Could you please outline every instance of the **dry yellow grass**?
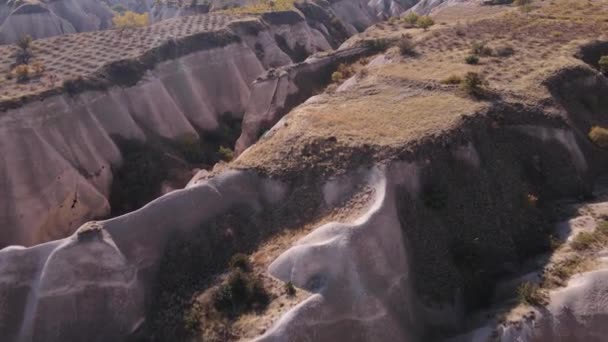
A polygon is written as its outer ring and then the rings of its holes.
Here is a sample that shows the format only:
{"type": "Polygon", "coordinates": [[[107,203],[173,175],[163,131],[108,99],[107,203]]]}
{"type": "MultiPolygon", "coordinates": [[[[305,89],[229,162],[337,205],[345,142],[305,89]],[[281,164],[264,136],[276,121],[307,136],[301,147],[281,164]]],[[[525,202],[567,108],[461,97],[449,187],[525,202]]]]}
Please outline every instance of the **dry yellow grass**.
{"type": "Polygon", "coordinates": [[[295,0],[259,0],[258,2],[250,5],[228,9],[221,11],[226,13],[233,14],[258,14],[275,11],[281,11],[290,10],[294,8],[295,0]]]}
{"type": "Polygon", "coordinates": [[[447,93],[438,93],[415,96],[388,88],[371,95],[361,96],[357,94],[351,98],[338,96],[325,104],[307,106],[302,109],[301,115],[294,119],[294,125],[298,130],[300,125],[313,136],[322,137],[334,136],[340,141],[352,141],[358,144],[391,145],[399,145],[424,136],[438,133],[448,128],[464,115],[474,114],[484,107],[482,103],[447,93]]]}
{"type": "MultiPolygon", "coordinates": [[[[566,67],[586,64],[573,56],[580,46],[608,32],[608,23],[602,20],[605,13],[594,14],[591,20],[583,20],[588,10],[573,18],[555,16],[567,7],[573,0],[556,0],[537,3],[530,13],[524,14],[513,6],[482,6],[474,2],[463,3],[436,12],[436,24],[429,32],[405,27],[397,22],[380,24],[368,30],[360,36],[383,38],[410,35],[416,43],[417,56],[404,56],[389,51],[390,63],[366,68],[366,77],[347,93],[326,94],[321,101],[305,104],[292,112],[285,125],[244,154],[234,165],[238,167],[268,168],[270,164],[276,169],[290,165],[319,162],[313,156],[319,153],[304,151],[302,157],[297,147],[310,145],[324,154],[324,160],[335,154],[338,159],[343,146],[399,147],[426,136],[440,133],[454,125],[460,117],[483,111],[494,101],[517,102],[532,106],[543,106],[551,96],[543,83],[549,76],[566,67]],[[440,82],[452,76],[463,76],[468,72],[476,72],[487,80],[487,89],[496,97],[488,102],[478,101],[465,97],[456,86],[447,86],[440,82]],[[475,43],[485,43],[494,53],[481,55],[479,65],[469,65],[464,62],[475,43]],[[327,144],[323,142],[331,137],[336,143],[327,144]]],[[[605,8],[608,0],[575,1],[596,10],[605,8]]]]}

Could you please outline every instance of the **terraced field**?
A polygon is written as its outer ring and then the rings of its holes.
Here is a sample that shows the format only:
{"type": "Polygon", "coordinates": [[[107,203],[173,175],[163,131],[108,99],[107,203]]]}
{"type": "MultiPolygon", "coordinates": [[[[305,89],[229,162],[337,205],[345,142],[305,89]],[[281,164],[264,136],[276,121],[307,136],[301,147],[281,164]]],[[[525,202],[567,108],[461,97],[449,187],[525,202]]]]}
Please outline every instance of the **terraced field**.
{"type": "Polygon", "coordinates": [[[15,65],[15,57],[19,49],[16,45],[10,45],[0,46],[0,71],[3,75],[0,79],[0,105],[4,108],[6,103],[46,94],[62,89],[65,81],[88,77],[103,67],[112,63],[125,60],[134,60],[141,57],[146,53],[172,40],[178,41],[187,37],[206,32],[220,31],[233,21],[246,19],[244,15],[235,15],[225,14],[208,14],[174,18],[142,28],[81,33],[55,37],[33,41],[31,47],[34,57],[30,64],[40,63],[44,68],[44,72],[24,82],[19,82],[12,72],[15,65]]]}

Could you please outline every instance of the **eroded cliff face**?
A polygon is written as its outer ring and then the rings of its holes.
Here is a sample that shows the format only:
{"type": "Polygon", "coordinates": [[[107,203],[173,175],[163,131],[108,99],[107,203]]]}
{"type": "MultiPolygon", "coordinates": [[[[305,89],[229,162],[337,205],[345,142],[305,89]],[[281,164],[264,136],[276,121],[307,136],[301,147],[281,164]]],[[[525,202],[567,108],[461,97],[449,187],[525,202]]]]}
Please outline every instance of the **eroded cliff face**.
{"type": "MultiPolygon", "coordinates": [[[[410,154],[380,166],[362,167],[329,180],[312,170],[275,179],[253,171],[228,171],[211,179],[194,182],[190,187],[161,197],[138,211],[111,220],[86,223],[71,237],[30,248],[11,247],[0,251],[0,295],[3,303],[1,333],[9,341],[28,341],[42,338],[65,339],[122,340],[145,327],[146,318],[170,308],[153,306],[159,295],[159,265],[172,255],[165,253],[165,247],[175,233],[182,232],[204,236],[208,246],[203,264],[213,265],[248,245],[234,239],[259,239],[307,211],[314,215],[316,208],[336,206],[355,189],[366,188],[372,194],[368,209],[351,223],[329,223],[319,227],[281,255],[269,268],[270,275],[311,292],[311,296],[288,312],[257,341],[328,341],[340,337],[355,341],[386,340],[417,340],[437,336],[435,332],[457,330],[466,309],[476,306],[483,286],[508,269],[508,264],[519,262],[524,256],[543,249],[547,230],[541,218],[541,209],[524,202],[525,194],[540,188],[544,199],[588,193],[590,177],[600,161],[588,142],[577,138],[571,128],[558,121],[531,113],[494,125],[501,111],[469,120],[464,120],[444,139],[417,146],[410,154]],[[228,213],[241,213],[245,220],[225,231],[212,222],[222,222],[228,213]],[[540,178],[532,171],[518,176],[516,170],[526,170],[534,165],[542,165],[542,170],[552,170],[547,178],[540,178]],[[476,236],[481,249],[460,249],[467,236],[476,236]],[[471,275],[474,268],[488,271],[471,275]],[[445,174],[447,164],[453,172],[445,174]],[[475,209],[486,203],[484,211],[475,209]],[[146,311],[149,306],[161,311],[146,311]]],[[[356,149],[343,152],[354,156],[367,151],[356,149]]]]}
{"type": "Polygon", "coordinates": [[[0,44],[9,44],[17,42],[22,36],[29,35],[36,39],[61,35],[78,32],[102,30],[110,27],[113,14],[108,6],[99,1],[88,1],[60,0],[62,1],[38,2],[30,2],[10,1],[0,4],[0,44]]]}
{"type": "MultiPolygon", "coordinates": [[[[108,201],[113,169],[121,164],[121,154],[116,145],[116,138],[144,141],[152,136],[158,139],[178,140],[186,136],[202,140],[219,129],[221,121],[241,121],[248,107],[256,110],[247,116],[265,115],[267,109],[259,105],[260,99],[275,98],[274,89],[257,90],[251,98],[252,82],[267,69],[301,61],[315,52],[329,50],[337,41],[329,42],[321,31],[326,23],[293,11],[267,14],[258,19],[239,20],[206,36],[191,37],[184,44],[186,52],[175,55],[173,51],[180,51],[167,42],[165,53],[151,54],[153,62],[147,64],[148,70],[135,66],[108,70],[101,90],[96,82],[76,82],[68,89],[72,94],[62,93],[21,105],[2,114],[0,127],[3,153],[2,174],[2,192],[8,195],[1,205],[3,212],[0,245],[18,244],[30,245],[62,237],[75,230],[82,222],[107,215],[110,209],[108,201]],[[224,37],[217,40],[209,35],[224,37]]],[[[341,13],[341,2],[314,8],[330,19],[341,13]]],[[[374,8],[365,6],[359,9],[367,20],[365,26],[377,19],[374,8]]],[[[308,72],[318,72],[326,82],[329,78],[327,64],[318,67],[313,63],[308,72]]],[[[342,57],[326,58],[334,68],[342,57]]],[[[287,90],[291,94],[298,91],[298,85],[294,84],[287,90]]],[[[345,20],[332,23],[340,27],[352,21],[345,20]]]]}

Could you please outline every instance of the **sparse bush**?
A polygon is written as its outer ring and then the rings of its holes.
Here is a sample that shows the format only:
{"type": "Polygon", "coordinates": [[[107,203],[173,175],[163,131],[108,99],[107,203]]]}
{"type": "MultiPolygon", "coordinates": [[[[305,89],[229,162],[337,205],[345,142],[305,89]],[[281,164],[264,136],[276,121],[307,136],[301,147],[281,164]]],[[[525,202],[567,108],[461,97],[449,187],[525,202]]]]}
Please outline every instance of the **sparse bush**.
{"type": "Polygon", "coordinates": [[[470,55],[466,57],[465,58],[465,62],[466,64],[475,65],[479,63],[479,57],[475,55],[470,55]]]}
{"type": "Polygon", "coordinates": [[[403,36],[397,43],[397,48],[398,46],[401,55],[404,56],[412,56],[416,54],[415,49],[415,45],[413,41],[409,38],[405,36],[403,36]]]}
{"type": "Polygon", "coordinates": [[[465,76],[461,84],[461,89],[465,91],[467,94],[474,95],[481,95],[483,91],[483,87],[486,83],[484,79],[480,74],[473,72],[468,72],[465,76]]]}
{"type": "Polygon", "coordinates": [[[460,76],[454,75],[452,75],[447,78],[441,81],[442,84],[453,85],[458,85],[462,83],[462,79],[460,76]]]}
{"type": "Polygon", "coordinates": [[[269,303],[269,296],[263,285],[259,279],[254,278],[239,270],[235,270],[229,275],[227,280],[216,289],[212,296],[213,304],[217,311],[229,316],[236,316],[245,311],[263,308],[269,303]]]}
{"type": "Polygon", "coordinates": [[[541,289],[538,284],[533,283],[529,282],[521,283],[517,289],[518,300],[522,303],[534,306],[540,306],[546,303],[545,297],[541,289]]]}
{"type": "Polygon", "coordinates": [[[240,270],[244,272],[248,272],[251,271],[251,264],[250,264],[248,256],[244,254],[240,253],[233,255],[230,260],[229,265],[231,269],[236,270],[240,270]]]}
{"type": "Polygon", "coordinates": [[[390,44],[389,40],[385,39],[367,39],[362,42],[362,43],[366,48],[370,50],[370,52],[381,52],[386,50],[391,44],[390,44]]]}
{"type": "Polygon", "coordinates": [[[403,18],[404,23],[414,26],[417,22],[419,18],[419,15],[414,12],[410,12],[404,17],[403,18]]]}
{"type": "Polygon", "coordinates": [[[332,74],[332,81],[335,83],[339,83],[352,76],[354,72],[354,70],[352,66],[341,63],[338,67],[336,71],[332,74]]]}
{"type": "Polygon", "coordinates": [[[24,35],[18,40],[17,45],[20,49],[24,50],[29,49],[33,40],[33,38],[29,35],[24,35]]]}
{"type": "Polygon", "coordinates": [[[599,67],[601,72],[606,73],[608,73],[608,55],[606,56],[602,56],[598,62],[599,67]]]}
{"type": "Polygon", "coordinates": [[[234,157],[234,153],[233,150],[228,147],[222,146],[220,146],[218,150],[218,154],[221,160],[227,161],[231,161],[234,157]]]}
{"type": "Polygon", "coordinates": [[[16,65],[24,65],[28,64],[33,57],[33,53],[32,53],[30,48],[33,40],[30,35],[25,35],[20,38],[17,43],[19,50],[16,54],[16,65]]]}
{"type": "Polygon", "coordinates": [[[416,23],[416,26],[425,30],[425,31],[429,29],[428,28],[434,25],[436,23],[428,16],[422,16],[420,17],[419,17],[416,23]]]}
{"type": "Polygon", "coordinates": [[[130,11],[127,11],[122,14],[116,14],[113,19],[114,27],[118,28],[122,30],[127,29],[147,26],[149,23],[149,13],[138,14],[130,11]]]}
{"type": "Polygon", "coordinates": [[[337,71],[333,73],[332,72],[331,79],[332,77],[332,82],[337,83],[339,83],[343,81],[344,80],[344,76],[341,72],[337,71]]]}
{"type": "Polygon", "coordinates": [[[581,251],[586,250],[593,246],[597,241],[596,237],[593,233],[589,232],[581,232],[575,236],[570,245],[573,249],[577,251],[581,251]]]}
{"type": "Polygon", "coordinates": [[[296,292],[296,291],[295,287],[291,281],[290,281],[286,283],[285,284],[285,291],[288,296],[295,296],[296,292]]]}
{"type": "Polygon", "coordinates": [[[588,135],[591,140],[598,146],[602,148],[608,149],[608,129],[601,127],[597,126],[593,126],[588,135]]]}
{"type": "Polygon", "coordinates": [[[196,301],[193,306],[185,312],[183,320],[185,330],[189,332],[193,333],[197,332],[200,328],[200,323],[203,316],[201,304],[196,301]]]}
{"type": "Polygon", "coordinates": [[[492,56],[493,54],[493,50],[485,45],[485,43],[481,42],[474,42],[471,47],[471,53],[472,55],[483,56],[492,56]]]}

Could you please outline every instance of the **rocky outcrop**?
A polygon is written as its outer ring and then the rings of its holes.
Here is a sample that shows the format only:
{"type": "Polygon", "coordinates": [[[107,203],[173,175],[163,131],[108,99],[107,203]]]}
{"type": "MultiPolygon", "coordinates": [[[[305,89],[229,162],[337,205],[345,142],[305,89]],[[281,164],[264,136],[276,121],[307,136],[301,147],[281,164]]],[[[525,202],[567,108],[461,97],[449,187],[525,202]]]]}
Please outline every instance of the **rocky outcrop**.
{"type": "Polygon", "coordinates": [[[6,341],[59,341],[70,340],[117,341],[124,340],[141,325],[145,317],[144,293],[153,287],[154,273],[163,254],[163,248],[172,234],[179,230],[191,230],[218,215],[235,208],[260,210],[261,206],[272,205],[284,197],[286,189],[279,183],[260,179],[254,174],[243,172],[230,172],[202,185],[169,194],[139,211],[110,221],[89,223],[83,226],[71,237],[27,249],[15,247],[7,248],[0,252],[0,312],[2,337],[6,341]],[[57,310],[68,306],[71,310],[57,310]]]}
{"type": "Polygon", "coordinates": [[[16,42],[25,35],[29,35],[36,39],[78,32],[93,31],[108,28],[111,24],[112,13],[107,6],[98,1],[91,1],[62,0],[47,2],[8,2],[1,5],[0,28],[0,44],[8,44],[16,42]]]}
{"type": "MultiPolygon", "coordinates": [[[[44,96],[40,101],[20,104],[0,116],[0,136],[3,155],[1,189],[11,200],[1,200],[0,207],[3,213],[0,225],[5,227],[0,234],[0,246],[14,244],[31,245],[66,236],[87,220],[108,215],[110,209],[108,201],[113,169],[122,162],[115,138],[143,140],[152,137],[175,140],[187,135],[202,138],[217,130],[221,120],[229,118],[240,121],[248,107],[256,110],[248,115],[251,122],[264,121],[255,116],[264,117],[276,107],[289,108],[280,101],[292,106],[305,99],[312,86],[292,79],[280,81],[291,83],[282,101],[268,86],[255,90],[255,98],[251,94],[253,81],[267,69],[302,60],[318,51],[331,49],[332,45],[318,29],[324,26],[323,21],[312,27],[316,17],[305,17],[299,12],[288,11],[268,14],[259,19],[239,20],[215,33],[190,36],[177,43],[180,49],[174,49],[171,41],[148,53],[139,61],[106,66],[89,78],[66,84],[71,92],[44,96]],[[275,103],[262,102],[274,97],[275,103]],[[301,87],[303,94],[297,94],[301,87]]],[[[316,59],[297,69],[306,69],[309,74],[319,72],[319,77],[326,79],[324,73],[342,57],[316,59]]],[[[328,17],[336,17],[342,5],[338,2],[326,8],[328,17]]],[[[260,128],[247,129],[250,144],[260,128]]],[[[364,6],[362,10],[367,16],[374,11],[364,6]]]]}
{"type": "Polygon", "coordinates": [[[254,81],[252,85],[252,95],[244,114],[241,135],[236,143],[235,152],[239,154],[256,142],[261,135],[275,124],[295,106],[311,96],[318,87],[330,82],[331,72],[336,69],[339,64],[350,62],[372,52],[369,48],[361,47],[348,48],[342,49],[334,53],[327,55],[314,56],[301,63],[271,70],[254,81]]]}
{"type": "MultiPolygon", "coordinates": [[[[466,267],[493,268],[499,274],[524,253],[532,253],[537,247],[526,246],[523,242],[542,236],[538,209],[513,204],[531,188],[544,188],[542,197],[585,194],[591,171],[601,159],[591,157],[588,143],[577,138],[568,127],[552,119],[527,115],[502,121],[499,127],[491,124],[502,115],[465,120],[443,139],[419,145],[410,156],[381,166],[363,167],[332,179],[304,177],[297,182],[273,180],[251,171],[228,171],[210,179],[192,183],[189,188],[167,194],[135,212],[109,220],[84,224],[72,237],[30,248],[11,247],[0,251],[0,312],[0,333],[9,341],[30,341],[42,336],[51,340],[122,340],[139,329],[148,317],[145,308],[155,301],[154,288],[167,243],[175,232],[196,231],[208,238],[209,255],[219,255],[230,246],[240,246],[223,240],[246,236],[248,224],[233,226],[239,232],[205,231],[216,225],[208,224],[231,212],[246,213],[247,223],[263,219],[265,213],[282,212],[297,216],[306,204],[293,194],[308,188],[312,193],[320,181],[318,205],[330,207],[339,204],[344,195],[359,187],[372,188],[373,200],[369,210],[350,224],[328,223],[301,240],[272,263],[269,270],[272,275],[310,291],[314,294],[291,310],[258,340],[263,341],[332,341],[339,337],[355,341],[424,339],[433,337],[433,332],[459,328],[464,309],[483,292],[465,286],[486,284],[492,278],[468,279],[466,267]],[[466,241],[465,236],[474,236],[489,246],[471,258],[459,259],[455,246],[466,241]],[[535,178],[533,174],[512,175],[534,161],[552,172],[546,179],[535,178]],[[451,183],[444,182],[446,164],[451,165],[451,183]],[[436,291],[439,297],[429,297],[427,291],[436,291]],[[477,210],[482,203],[486,204],[484,211],[477,210]]],[[[250,232],[259,238],[263,231],[250,232]]]]}

